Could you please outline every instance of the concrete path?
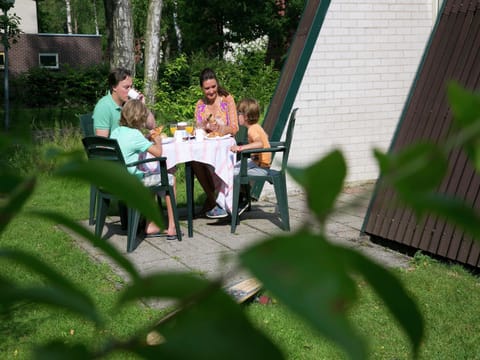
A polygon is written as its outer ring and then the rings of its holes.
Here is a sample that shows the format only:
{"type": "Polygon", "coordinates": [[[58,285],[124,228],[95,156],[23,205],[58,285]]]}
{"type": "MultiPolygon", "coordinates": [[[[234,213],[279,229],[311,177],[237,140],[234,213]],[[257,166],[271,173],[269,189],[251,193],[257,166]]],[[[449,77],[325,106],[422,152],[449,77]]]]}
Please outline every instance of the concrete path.
{"type": "MultiPolygon", "coordinates": [[[[121,230],[118,218],[108,218],[104,231],[105,239],[113,244],[132,261],[140,272],[144,274],[155,271],[176,271],[198,273],[213,279],[223,275],[227,286],[250,276],[244,270],[239,269],[234,257],[239,251],[275,233],[282,233],[280,220],[275,211],[275,198],[267,196],[257,202],[252,203],[252,211],[244,213],[235,234],[230,233],[230,219],[218,220],[199,218],[194,220],[194,235],[191,239],[187,235],[186,221],[181,222],[184,234],[182,242],[156,238],[146,239],[130,254],[126,254],[126,232],[121,230]]],[[[409,257],[371,242],[368,236],[361,236],[360,231],[373,188],[373,184],[364,184],[344,189],[338,202],[337,210],[330,219],[327,226],[327,234],[331,241],[357,249],[380,263],[390,267],[408,266],[409,257]]],[[[296,193],[289,196],[290,219],[292,230],[298,229],[304,221],[310,217],[304,194],[296,193]]],[[[99,261],[112,263],[102,253],[77,237],[78,244],[99,261]]],[[[126,277],[120,270],[113,267],[120,275],[126,277]]]]}

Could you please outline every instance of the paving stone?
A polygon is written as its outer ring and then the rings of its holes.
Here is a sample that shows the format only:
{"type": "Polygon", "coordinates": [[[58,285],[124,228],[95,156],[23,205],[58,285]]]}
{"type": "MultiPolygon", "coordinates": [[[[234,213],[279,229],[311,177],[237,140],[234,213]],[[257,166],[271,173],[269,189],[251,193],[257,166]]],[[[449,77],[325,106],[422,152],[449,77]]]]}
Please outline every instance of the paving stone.
{"type": "MultiPolygon", "coordinates": [[[[226,286],[250,277],[249,272],[239,266],[237,256],[241,251],[271,236],[289,234],[282,230],[282,223],[277,212],[275,199],[265,195],[261,200],[252,204],[252,210],[243,214],[234,234],[230,233],[230,218],[215,220],[197,217],[194,221],[194,233],[192,238],[188,238],[186,223],[183,219],[181,224],[184,235],[182,241],[151,238],[143,240],[132,253],[126,253],[126,232],[121,230],[118,218],[109,217],[103,232],[106,241],[112,244],[132,262],[142,274],[168,271],[195,273],[208,278],[223,278],[226,286]]],[[[373,183],[344,189],[339,198],[336,211],[326,223],[326,232],[328,239],[334,243],[354,248],[382,264],[395,267],[408,266],[409,258],[372,242],[360,232],[373,188],[373,183]]],[[[319,228],[318,224],[312,220],[313,216],[309,211],[306,202],[306,196],[299,191],[289,195],[289,203],[291,230],[295,231],[305,224],[313,231],[319,228]]],[[[128,276],[96,248],[84,240],[72,234],[77,244],[97,261],[108,263],[121,276],[128,280],[128,276]]],[[[148,302],[161,307],[167,306],[172,302],[160,301],[148,302]]],[[[94,228],[85,221],[81,223],[93,232],[94,228]]]]}

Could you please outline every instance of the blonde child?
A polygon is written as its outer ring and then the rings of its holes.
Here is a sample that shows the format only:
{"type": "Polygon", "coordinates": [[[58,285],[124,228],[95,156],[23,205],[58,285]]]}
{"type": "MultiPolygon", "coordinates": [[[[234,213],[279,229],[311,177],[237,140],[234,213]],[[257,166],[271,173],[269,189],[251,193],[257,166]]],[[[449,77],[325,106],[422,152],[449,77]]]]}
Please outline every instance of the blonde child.
{"type": "MultiPolygon", "coordinates": [[[[122,108],[119,127],[112,131],[111,138],[117,139],[125,161],[129,163],[139,160],[139,155],[145,151],[156,157],[162,156],[162,139],[159,135],[150,140],[146,138],[141,131],[146,126],[150,113],[146,106],[139,100],[129,100],[122,108]]],[[[162,233],[157,225],[151,221],[147,221],[145,231],[146,237],[165,236],[169,239],[176,239],[176,232],[173,215],[173,210],[169,195],[166,197],[166,201],[168,220],[168,228],[162,233]]],[[[130,166],[128,171],[142,179],[143,183],[148,186],[154,185],[160,181],[160,175],[157,173],[145,173],[135,166],[130,166]]],[[[175,179],[172,174],[168,174],[170,185],[174,186],[175,193],[175,179]]]]}

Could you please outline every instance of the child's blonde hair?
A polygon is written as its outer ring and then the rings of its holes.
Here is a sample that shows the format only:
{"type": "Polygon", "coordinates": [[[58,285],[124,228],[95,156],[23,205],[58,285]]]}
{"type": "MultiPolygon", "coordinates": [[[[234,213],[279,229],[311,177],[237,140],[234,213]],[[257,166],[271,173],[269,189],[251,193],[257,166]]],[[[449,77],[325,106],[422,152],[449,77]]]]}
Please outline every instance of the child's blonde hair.
{"type": "Polygon", "coordinates": [[[239,113],[244,114],[245,120],[248,124],[254,124],[258,122],[259,121],[260,113],[260,108],[258,103],[255,99],[251,98],[243,98],[239,103],[237,107],[238,114],[239,113]]]}
{"type": "Polygon", "coordinates": [[[119,123],[122,126],[126,126],[131,128],[140,129],[144,128],[147,119],[149,114],[149,111],[145,104],[144,104],[139,100],[133,100],[133,99],[126,102],[123,107],[121,113],[121,117],[119,123]]]}

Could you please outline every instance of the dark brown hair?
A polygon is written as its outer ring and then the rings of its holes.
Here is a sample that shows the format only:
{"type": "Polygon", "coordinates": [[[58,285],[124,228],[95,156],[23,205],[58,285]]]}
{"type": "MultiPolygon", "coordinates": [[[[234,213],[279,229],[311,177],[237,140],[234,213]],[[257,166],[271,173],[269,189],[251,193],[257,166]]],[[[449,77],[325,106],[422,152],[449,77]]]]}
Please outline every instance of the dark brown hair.
{"type": "Polygon", "coordinates": [[[217,91],[220,96],[225,96],[223,97],[230,95],[228,91],[220,85],[216,75],[214,71],[213,70],[209,68],[205,68],[200,74],[199,81],[200,79],[200,87],[203,87],[203,83],[207,80],[215,80],[217,83],[217,91]]]}
{"type": "Polygon", "coordinates": [[[128,77],[131,77],[131,71],[125,68],[123,68],[119,67],[114,69],[109,73],[108,80],[110,91],[111,93],[113,89],[113,88],[117,86],[119,82],[124,80],[128,77]]]}

